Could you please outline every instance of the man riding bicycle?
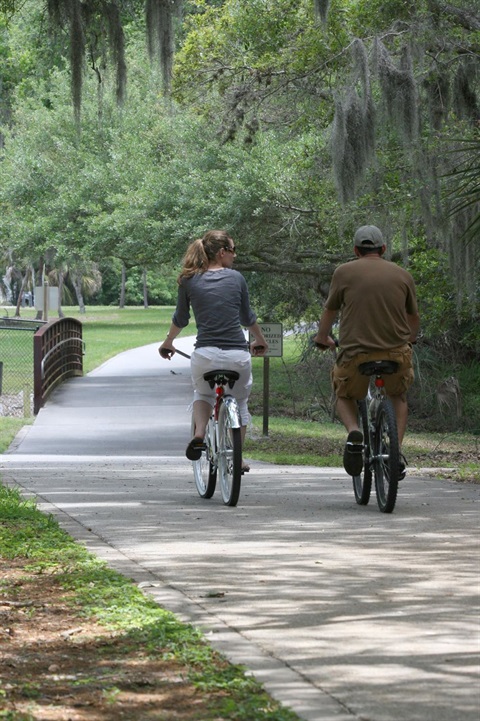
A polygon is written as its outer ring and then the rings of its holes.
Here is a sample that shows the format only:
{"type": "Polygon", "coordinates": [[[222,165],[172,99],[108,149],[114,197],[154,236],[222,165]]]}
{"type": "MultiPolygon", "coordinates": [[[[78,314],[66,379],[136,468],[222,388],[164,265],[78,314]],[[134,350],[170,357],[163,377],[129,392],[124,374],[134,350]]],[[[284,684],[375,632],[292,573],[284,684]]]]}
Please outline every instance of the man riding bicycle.
{"type": "MultiPolygon", "coordinates": [[[[359,428],[357,401],[363,399],[367,392],[369,379],[358,371],[359,364],[371,360],[395,360],[398,364],[398,372],[385,377],[385,388],[395,410],[399,442],[403,441],[408,416],[407,391],[414,379],[411,344],[415,342],[420,325],[414,280],[406,270],[382,257],[386,249],[381,231],[375,226],[363,226],[357,229],[354,238],[354,252],[357,259],[338,266],[333,275],[329,293],[314,341],[321,346],[335,348],[335,342],[330,335],[332,327],[340,312],[339,352],[332,373],[332,382],[336,397],[336,412],[348,432],[343,458],[345,469],[350,476],[359,476],[363,466],[363,435],[359,428]]],[[[405,476],[405,460],[402,455],[401,478],[405,476]]]]}

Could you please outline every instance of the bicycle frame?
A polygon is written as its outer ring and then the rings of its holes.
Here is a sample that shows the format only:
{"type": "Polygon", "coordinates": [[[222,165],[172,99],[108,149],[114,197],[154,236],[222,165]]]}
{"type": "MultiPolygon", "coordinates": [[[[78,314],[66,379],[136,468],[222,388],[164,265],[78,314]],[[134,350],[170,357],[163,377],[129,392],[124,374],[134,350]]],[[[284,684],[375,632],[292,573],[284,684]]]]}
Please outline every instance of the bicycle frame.
{"type": "Polygon", "coordinates": [[[369,383],[366,399],[368,408],[368,414],[369,426],[374,433],[375,420],[379,403],[383,401],[386,397],[384,380],[382,376],[377,375],[375,378],[372,376],[369,383]]]}
{"type": "Polygon", "coordinates": [[[207,427],[205,442],[206,448],[199,460],[194,462],[194,475],[198,493],[202,498],[211,498],[215,490],[218,471],[223,500],[226,505],[235,506],[238,500],[241,481],[241,420],[239,408],[236,398],[225,390],[226,383],[232,386],[234,382],[227,374],[235,373],[238,380],[238,373],[231,371],[218,372],[213,370],[204,376],[215,390],[215,400],[207,427]]]}
{"type": "MultiPolygon", "coordinates": [[[[241,464],[242,453],[241,418],[237,400],[233,395],[225,392],[226,383],[231,388],[240,375],[237,371],[219,369],[204,373],[204,378],[215,391],[215,402],[207,426],[205,438],[205,446],[199,459],[193,461],[194,478],[198,493],[203,498],[211,498],[215,490],[217,478],[219,472],[223,500],[226,505],[233,506],[237,504],[240,491],[242,469],[241,464]]],[[[178,349],[161,349],[162,358],[169,359],[175,351],[185,358],[191,357],[178,349]]],[[[192,436],[195,432],[195,424],[192,414],[192,436]]]]}

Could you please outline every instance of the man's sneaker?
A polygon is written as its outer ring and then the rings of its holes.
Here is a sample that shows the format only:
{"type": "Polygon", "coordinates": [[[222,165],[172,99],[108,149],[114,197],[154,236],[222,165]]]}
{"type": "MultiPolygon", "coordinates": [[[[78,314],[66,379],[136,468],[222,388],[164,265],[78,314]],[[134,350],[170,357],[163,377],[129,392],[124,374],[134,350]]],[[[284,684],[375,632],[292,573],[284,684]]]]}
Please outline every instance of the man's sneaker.
{"type": "Polygon", "coordinates": [[[404,455],[400,453],[399,464],[399,480],[403,480],[406,476],[406,471],[407,461],[404,455]]]}
{"type": "Polygon", "coordinates": [[[347,439],[344,451],[343,460],[345,471],[351,476],[358,476],[361,474],[363,467],[363,452],[364,448],[363,441],[363,434],[358,430],[354,430],[349,433],[347,439]]]}

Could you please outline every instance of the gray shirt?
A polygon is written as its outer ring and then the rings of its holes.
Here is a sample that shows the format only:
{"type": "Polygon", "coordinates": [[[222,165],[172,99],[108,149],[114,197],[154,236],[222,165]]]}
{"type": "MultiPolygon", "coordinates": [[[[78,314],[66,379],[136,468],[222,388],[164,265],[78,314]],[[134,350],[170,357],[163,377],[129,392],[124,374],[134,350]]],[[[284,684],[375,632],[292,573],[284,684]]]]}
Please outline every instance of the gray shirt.
{"type": "Polygon", "coordinates": [[[193,310],[197,327],[196,348],[210,346],[226,349],[240,348],[249,349],[241,326],[251,327],[256,321],[256,316],[250,306],[247,284],[243,276],[236,270],[225,268],[196,274],[189,278],[183,278],[179,287],[177,305],[172,321],[178,328],[187,327],[190,317],[190,309],[193,310]]]}

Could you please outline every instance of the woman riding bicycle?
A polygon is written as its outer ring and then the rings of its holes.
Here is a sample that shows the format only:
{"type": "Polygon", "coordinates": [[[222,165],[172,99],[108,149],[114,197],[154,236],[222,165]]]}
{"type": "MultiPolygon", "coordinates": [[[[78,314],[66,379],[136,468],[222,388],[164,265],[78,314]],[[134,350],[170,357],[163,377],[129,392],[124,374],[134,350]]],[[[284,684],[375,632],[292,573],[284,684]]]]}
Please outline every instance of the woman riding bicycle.
{"type": "MultiPolygon", "coordinates": [[[[237,398],[242,422],[241,434],[243,443],[249,418],[248,401],[252,385],[251,357],[242,327],[246,327],[256,339],[251,345],[252,355],[263,356],[268,349],[268,345],[257,323],[255,314],[250,306],[247,284],[243,276],[232,268],[236,254],[236,248],[230,236],[224,230],[212,230],[190,244],[184,257],[182,270],[178,279],[179,284],[177,305],[167,337],[159,349],[160,353],[167,351],[170,357],[175,352],[173,342],[183,328],[188,325],[192,308],[197,328],[195,349],[191,356],[191,372],[194,391],[193,414],[195,429],[194,435],[186,449],[187,458],[193,461],[199,459],[203,448],[206,428],[215,400],[215,393],[203,377],[206,372],[218,369],[235,370],[240,375],[231,392],[237,398]]],[[[244,471],[250,470],[247,466],[243,466],[244,471]]]]}

